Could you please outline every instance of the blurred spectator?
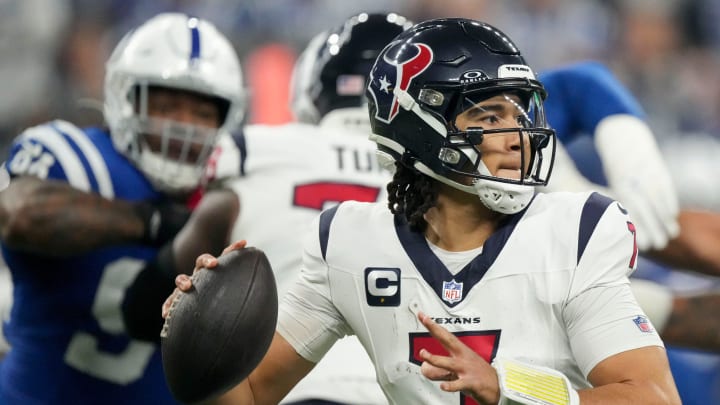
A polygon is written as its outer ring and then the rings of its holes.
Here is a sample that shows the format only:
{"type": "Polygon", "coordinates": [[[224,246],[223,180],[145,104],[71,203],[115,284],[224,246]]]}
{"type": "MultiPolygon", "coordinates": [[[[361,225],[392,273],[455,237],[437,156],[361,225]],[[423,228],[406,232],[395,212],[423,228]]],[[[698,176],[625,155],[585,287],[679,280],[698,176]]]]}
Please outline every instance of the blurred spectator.
{"type": "Polygon", "coordinates": [[[526,59],[536,70],[543,70],[559,64],[584,59],[605,59],[609,43],[614,32],[614,14],[603,3],[595,0],[578,1],[574,0],[508,0],[494,3],[499,9],[493,22],[515,40],[519,48],[523,49],[526,59]]]}
{"type": "Polygon", "coordinates": [[[614,69],[638,97],[649,116],[649,121],[661,142],[689,131],[694,132],[720,129],[717,113],[720,109],[720,77],[717,73],[719,68],[716,52],[693,46],[687,31],[683,29],[684,25],[681,8],[685,3],[675,0],[637,0],[630,2],[618,2],[621,26],[615,50],[611,56],[614,69]]]}
{"type": "Polygon", "coordinates": [[[0,150],[3,154],[10,139],[22,129],[34,123],[44,121],[53,114],[52,95],[58,90],[59,78],[55,75],[56,57],[66,29],[70,22],[71,12],[68,1],[64,0],[0,0],[0,78],[4,96],[0,98],[0,130],[2,134],[0,150]]]}

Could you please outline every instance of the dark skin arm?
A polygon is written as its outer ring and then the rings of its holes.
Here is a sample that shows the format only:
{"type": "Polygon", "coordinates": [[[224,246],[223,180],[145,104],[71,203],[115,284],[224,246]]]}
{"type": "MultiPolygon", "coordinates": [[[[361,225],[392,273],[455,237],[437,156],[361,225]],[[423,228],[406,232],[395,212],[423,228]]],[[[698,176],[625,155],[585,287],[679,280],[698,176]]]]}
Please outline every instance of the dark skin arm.
{"type": "Polygon", "coordinates": [[[173,241],[173,252],[178,273],[192,274],[193,269],[189,264],[195,263],[196,258],[204,253],[210,253],[218,256],[229,243],[231,233],[240,209],[239,201],[235,193],[229,190],[217,189],[206,193],[188,221],[173,241]]]}
{"type": "Polygon", "coordinates": [[[160,343],[159,336],[163,323],[162,317],[156,311],[148,311],[148,308],[156,308],[162,305],[164,299],[173,291],[175,275],[184,273],[189,274],[194,270],[186,264],[192,263],[193,258],[207,252],[219,254],[227,244],[238,212],[239,203],[235,194],[228,190],[219,190],[206,193],[188,221],[172,242],[172,246],[163,247],[157,257],[145,267],[126,292],[122,308],[126,330],[132,338],[160,343]]]}
{"type": "Polygon", "coordinates": [[[720,305],[720,294],[708,293],[704,294],[685,296],[675,296],[673,303],[673,311],[661,335],[666,344],[682,347],[698,348],[718,353],[720,349],[720,318],[717,314],[717,309],[720,305]]]}
{"type": "Polygon", "coordinates": [[[673,239],[661,250],[651,250],[643,253],[648,257],[670,267],[685,269],[713,276],[720,276],[720,233],[720,216],[717,212],[684,209],[680,211],[678,218],[680,229],[679,235],[673,239]]]}
{"type": "Polygon", "coordinates": [[[14,178],[8,187],[0,192],[0,236],[5,243],[12,248],[38,254],[57,256],[68,256],[84,253],[104,246],[133,242],[142,238],[144,231],[143,221],[136,214],[131,203],[119,200],[110,200],[94,193],[87,193],[73,188],[65,182],[53,180],[43,180],[29,176],[14,178]]]}

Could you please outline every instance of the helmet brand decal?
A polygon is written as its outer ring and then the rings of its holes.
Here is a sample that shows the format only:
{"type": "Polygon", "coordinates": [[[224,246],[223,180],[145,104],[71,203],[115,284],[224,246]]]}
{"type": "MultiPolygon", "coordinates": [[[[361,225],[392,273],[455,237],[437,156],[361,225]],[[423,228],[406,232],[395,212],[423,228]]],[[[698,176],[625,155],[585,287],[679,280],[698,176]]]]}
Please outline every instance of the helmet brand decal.
{"type": "MultiPolygon", "coordinates": [[[[382,59],[377,61],[370,74],[370,81],[368,88],[377,106],[375,117],[382,122],[388,123],[392,121],[397,114],[399,109],[399,105],[397,97],[393,92],[396,87],[403,91],[407,91],[413,79],[425,70],[431,64],[433,57],[432,49],[427,44],[413,44],[417,51],[415,55],[404,61],[389,60],[386,54],[382,59]]],[[[407,44],[400,44],[399,46],[407,46],[407,44]]]]}
{"type": "Polygon", "coordinates": [[[498,78],[521,78],[536,79],[534,73],[528,66],[519,64],[506,64],[498,67],[498,78]]]}
{"type": "Polygon", "coordinates": [[[486,73],[482,71],[478,70],[471,70],[463,73],[460,78],[460,82],[463,84],[480,82],[489,79],[486,73]]]}

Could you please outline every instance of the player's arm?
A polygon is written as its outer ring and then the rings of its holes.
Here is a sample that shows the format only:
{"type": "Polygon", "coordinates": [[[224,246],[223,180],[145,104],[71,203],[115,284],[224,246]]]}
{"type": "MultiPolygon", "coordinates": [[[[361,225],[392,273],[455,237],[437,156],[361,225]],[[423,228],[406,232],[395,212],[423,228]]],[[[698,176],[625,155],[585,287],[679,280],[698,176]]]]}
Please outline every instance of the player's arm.
{"type": "Polygon", "coordinates": [[[125,201],[107,199],[98,194],[75,189],[65,182],[51,179],[42,179],[32,176],[20,176],[12,179],[8,187],[0,192],[0,236],[9,247],[37,254],[64,256],[84,253],[105,246],[126,243],[141,243],[159,246],[171,238],[187,219],[189,212],[180,206],[169,204],[157,205],[147,202],[133,203],[125,201]]]}
{"type": "Polygon", "coordinates": [[[632,217],[616,202],[595,194],[585,202],[580,221],[580,234],[589,235],[579,241],[577,263],[569,289],[567,302],[562,306],[562,315],[570,345],[579,368],[587,377],[593,388],[579,391],[581,403],[675,404],[680,401],[673,379],[662,340],[633,295],[628,276],[637,266],[637,247],[632,217]]]}
{"type": "Polygon", "coordinates": [[[194,262],[196,257],[204,253],[219,255],[228,244],[231,232],[239,211],[239,201],[235,193],[230,190],[218,189],[206,193],[188,221],[173,240],[160,249],[156,257],[143,268],[126,292],[122,307],[123,318],[128,335],[134,338],[159,343],[163,320],[157,311],[148,311],[148,308],[159,308],[174,289],[176,276],[181,273],[190,274],[193,268],[186,264],[194,262]]]}
{"type": "Polygon", "coordinates": [[[715,212],[696,210],[682,210],[679,215],[680,233],[668,243],[665,248],[658,250],[651,250],[646,252],[647,256],[672,267],[686,269],[714,276],[720,276],[720,249],[716,249],[720,244],[720,215],[715,212]]]}
{"type": "Polygon", "coordinates": [[[660,404],[679,404],[680,400],[672,377],[664,348],[657,346],[648,346],[623,352],[605,359],[598,363],[588,375],[588,379],[595,388],[579,391],[580,400],[582,404],[641,404],[645,403],[660,404]]]}
{"type": "Polygon", "coordinates": [[[672,311],[662,331],[662,337],[667,344],[679,347],[686,347],[703,350],[715,353],[720,353],[720,318],[717,314],[717,309],[720,305],[720,293],[710,291],[703,293],[688,295],[680,295],[673,297],[672,306],[672,311]]]}
{"type": "Polygon", "coordinates": [[[277,331],[274,336],[269,349],[264,358],[248,378],[230,391],[212,403],[213,405],[277,404],[304,376],[308,374],[315,364],[303,358],[295,350],[277,331]]]}
{"type": "Polygon", "coordinates": [[[674,404],[679,403],[663,347],[649,346],[623,352],[605,359],[592,369],[588,377],[594,388],[576,391],[571,387],[569,381],[558,371],[513,361],[497,359],[490,365],[454,335],[423,314],[419,314],[419,319],[448,352],[448,356],[433,354],[424,349],[419,353],[423,360],[421,372],[428,379],[441,382],[440,389],[450,392],[462,392],[482,403],[495,403],[501,398],[509,398],[519,403],[529,404],[538,402],[526,402],[522,399],[535,397],[548,401],[543,403],[579,405],[604,404],[674,404]],[[556,401],[548,398],[549,392],[556,401]]]}
{"type": "MultiPolygon", "coordinates": [[[[595,146],[601,160],[611,195],[619,201],[631,212],[638,230],[638,243],[641,250],[662,249],[678,232],[677,218],[679,207],[678,198],[669,172],[651,129],[645,121],[645,114],[635,97],[605,65],[593,62],[583,62],[545,73],[552,98],[554,84],[562,83],[573,83],[575,85],[558,87],[554,106],[570,115],[574,125],[572,134],[558,134],[564,142],[580,134],[587,134],[593,137],[595,146]]],[[[565,182],[561,177],[551,179],[554,188],[571,190],[584,183],[577,173],[569,172],[565,182]]]]}

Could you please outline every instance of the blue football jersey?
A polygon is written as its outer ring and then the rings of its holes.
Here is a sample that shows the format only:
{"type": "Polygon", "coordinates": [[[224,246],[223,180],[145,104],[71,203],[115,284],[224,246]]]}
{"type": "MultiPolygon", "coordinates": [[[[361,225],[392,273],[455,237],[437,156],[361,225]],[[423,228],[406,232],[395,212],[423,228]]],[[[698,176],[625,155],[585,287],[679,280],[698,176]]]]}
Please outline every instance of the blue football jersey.
{"type": "MultiPolygon", "coordinates": [[[[138,245],[128,245],[103,248],[84,255],[56,258],[41,257],[10,249],[2,245],[3,255],[11,271],[14,287],[14,303],[9,320],[2,326],[12,348],[0,365],[0,404],[128,404],[132,403],[175,404],[164,379],[159,347],[151,343],[132,340],[125,334],[121,311],[121,305],[125,292],[145,263],[156,255],[157,249],[138,245]]],[[[29,174],[42,178],[65,181],[77,189],[96,192],[108,198],[133,201],[157,198],[159,194],[142,174],[122,155],[115,150],[108,131],[97,128],[81,129],[67,122],[55,121],[26,130],[14,142],[5,166],[11,177],[29,174]]],[[[160,308],[148,308],[150,312],[160,308]]]]}
{"type": "Polygon", "coordinates": [[[602,185],[607,185],[601,161],[595,149],[594,138],[595,128],[602,119],[612,114],[628,114],[644,119],[646,115],[640,104],[624,85],[619,81],[605,65],[597,62],[587,61],[570,64],[542,72],[538,76],[548,94],[544,104],[549,124],[555,129],[558,138],[563,144],[583,175],[593,182],[602,185]]]}

